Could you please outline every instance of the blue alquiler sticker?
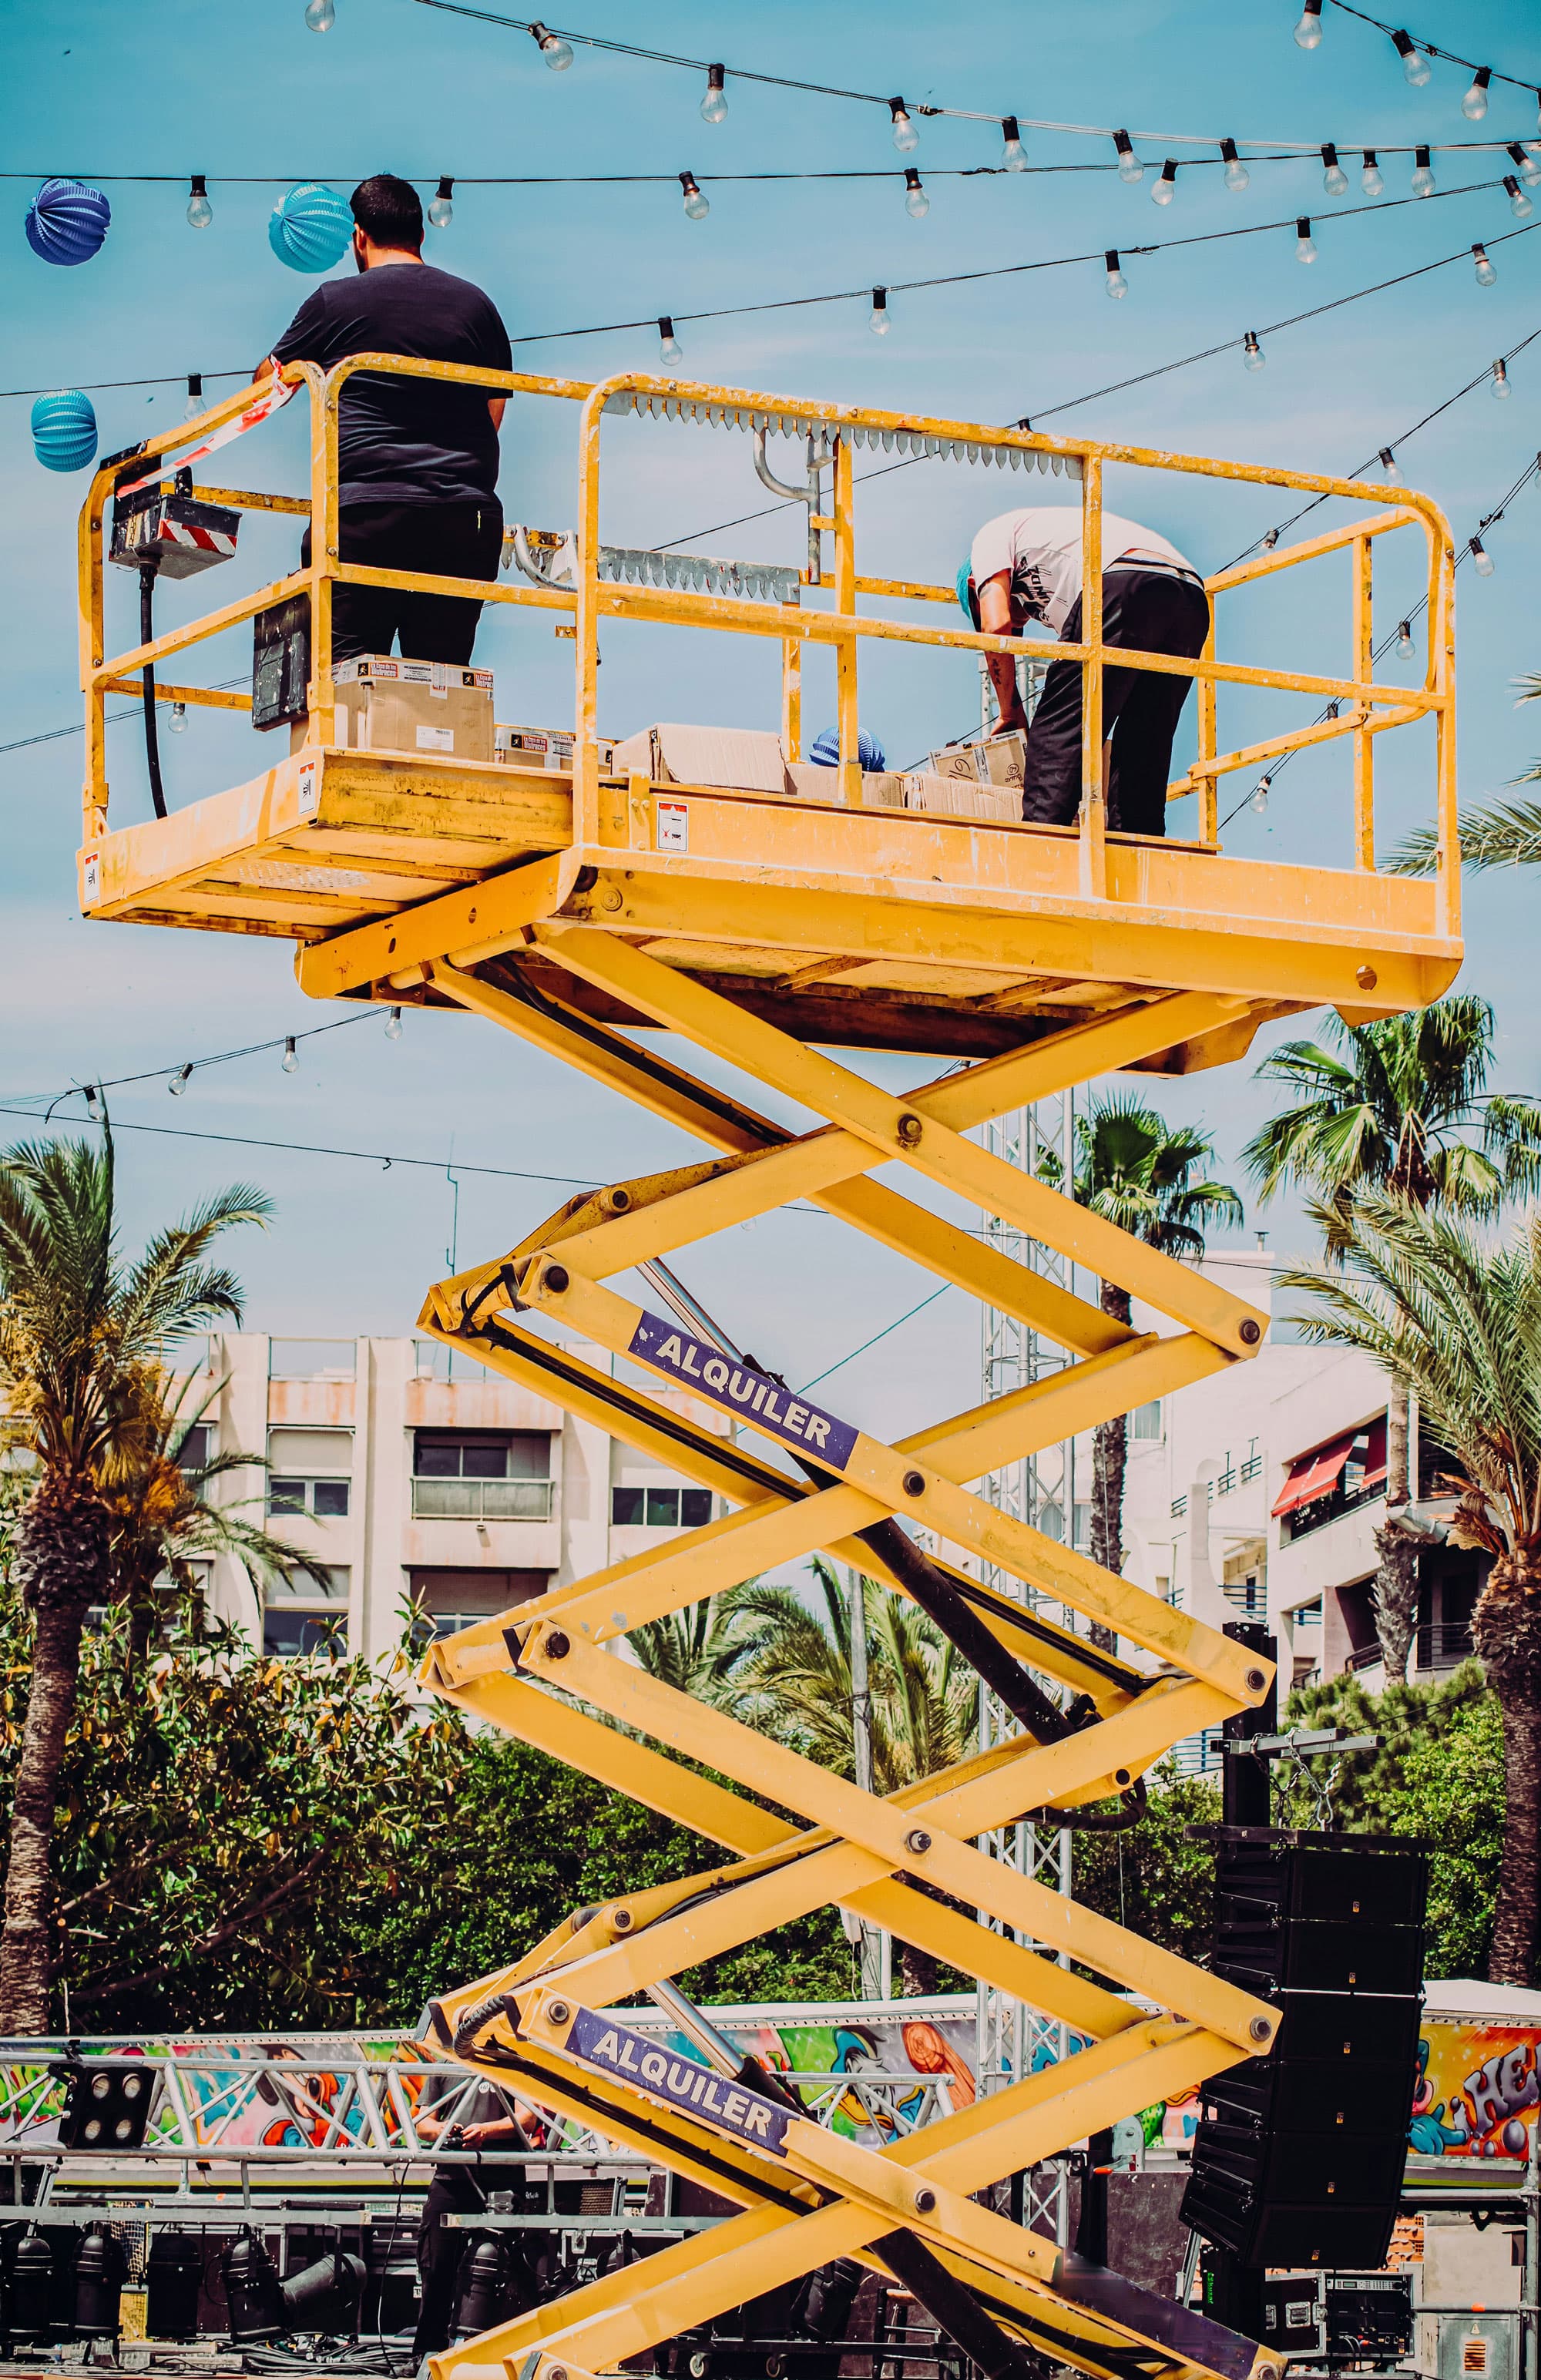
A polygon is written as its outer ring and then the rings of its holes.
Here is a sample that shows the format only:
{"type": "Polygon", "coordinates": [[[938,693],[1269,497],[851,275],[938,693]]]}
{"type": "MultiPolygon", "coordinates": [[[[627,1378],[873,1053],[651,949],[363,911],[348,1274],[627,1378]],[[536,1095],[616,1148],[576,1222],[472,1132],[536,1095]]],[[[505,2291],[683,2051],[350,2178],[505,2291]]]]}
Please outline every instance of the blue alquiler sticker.
{"type": "Polygon", "coordinates": [[[714,1348],[649,1313],[643,1313],[631,1341],[628,1352],[657,1368],[664,1370],[696,1390],[837,1471],[843,1471],[850,1460],[859,1432],[852,1426],[801,1399],[752,1367],[730,1362],[714,1348]]]}
{"type": "Polygon", "coordinates": [[[578,2009],[567,2037],[566,2048],[588,2064],[614,2074],[749,2144],[780,2155],[784,2153],[784,2136],[792,2113],[690,2058],[666,2050],[656,2042],[618,2023],[607,2014],[578,2009]]]}

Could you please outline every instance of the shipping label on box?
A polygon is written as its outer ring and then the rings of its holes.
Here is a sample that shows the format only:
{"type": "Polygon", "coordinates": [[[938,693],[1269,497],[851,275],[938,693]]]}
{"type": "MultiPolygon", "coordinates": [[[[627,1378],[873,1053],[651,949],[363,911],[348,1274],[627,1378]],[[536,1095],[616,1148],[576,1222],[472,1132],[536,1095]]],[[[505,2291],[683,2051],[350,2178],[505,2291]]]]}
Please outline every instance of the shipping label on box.
{"type": "Polygon", "coordinates": [[[420,662],[379,655],[360,655],[338,664],[334,676],[340,694],[335,709],[337,746],[360,751],[396,752],[487,761],[493,758],[493,673],[459,664],[420,662]]]}

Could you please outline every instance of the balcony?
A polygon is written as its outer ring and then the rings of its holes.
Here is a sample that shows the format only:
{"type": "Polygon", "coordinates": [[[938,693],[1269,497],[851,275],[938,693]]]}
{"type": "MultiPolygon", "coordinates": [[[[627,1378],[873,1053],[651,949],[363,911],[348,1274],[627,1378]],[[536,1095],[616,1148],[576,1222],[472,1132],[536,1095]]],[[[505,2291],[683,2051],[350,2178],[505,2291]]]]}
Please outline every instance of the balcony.
{"type": "Polygon", "coordinates": [[[1450,1670],[1474,1656],[1474,1647],[1469,1621],[1422,1624],[1415,1632],[1413,1664],[1415,1670],[1426,1672],[1450,1670]]]}
{"type": "Polygon", "coordinates": [[[417,1519],[487,1522],[547,1522],[552,1517],[554,1484],[552,1480],[518,1479],[431,1478],[414,1477],[412,1484],[412,1516],[417,1519]]]}

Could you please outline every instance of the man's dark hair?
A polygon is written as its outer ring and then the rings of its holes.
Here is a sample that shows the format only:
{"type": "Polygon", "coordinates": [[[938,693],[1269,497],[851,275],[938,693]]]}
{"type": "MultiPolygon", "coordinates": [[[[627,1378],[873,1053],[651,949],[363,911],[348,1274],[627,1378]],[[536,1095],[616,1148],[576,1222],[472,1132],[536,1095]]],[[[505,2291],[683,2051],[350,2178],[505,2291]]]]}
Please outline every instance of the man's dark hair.
{"type": "Polygon", "coordinates": [[[359,184],[352,195],[351,205],[356,223],[378,246],[416,251],[421,249],[424,236],[424,221],[420,197],[410,183],[394,174],[374,175],[359,184]]]}

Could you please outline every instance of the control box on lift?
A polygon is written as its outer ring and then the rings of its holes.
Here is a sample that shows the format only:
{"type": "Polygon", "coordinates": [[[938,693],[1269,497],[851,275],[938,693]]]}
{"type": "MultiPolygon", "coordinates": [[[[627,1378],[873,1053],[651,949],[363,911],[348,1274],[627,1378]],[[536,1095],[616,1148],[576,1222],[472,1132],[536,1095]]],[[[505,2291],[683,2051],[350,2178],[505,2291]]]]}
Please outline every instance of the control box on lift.
{"type": "Polygon", "coordinates": [[[157,575],[174,579],[187,578],[236,555],[239,518],[237,512],[194,498],[190,469],[183,468],[168,480],[154,480],[115,495],[110,560],[123,567],[152,569],[157,575]]]}

